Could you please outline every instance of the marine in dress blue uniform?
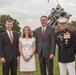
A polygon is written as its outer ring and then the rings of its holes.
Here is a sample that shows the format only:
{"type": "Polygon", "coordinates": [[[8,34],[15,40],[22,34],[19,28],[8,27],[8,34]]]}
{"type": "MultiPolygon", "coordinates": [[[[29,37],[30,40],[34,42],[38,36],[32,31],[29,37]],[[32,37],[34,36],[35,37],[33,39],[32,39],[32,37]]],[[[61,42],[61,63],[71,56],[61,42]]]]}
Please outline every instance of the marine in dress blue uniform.
{"type": "Polygon", "coordinates": [[[56,33],[56,42],[58,46],[58,59],[60,71],[60,75],[66,75],[66,68],[68,70],[69,74],[70,75],[75,75],[75,58],[74,45],[74,39],[73,41],[74,33],[73,32],[67,29],[67,24],[68,20],[65,18],[60,18],[58,22],[59,22],[59,27],[60,25],[61,30],[56,33]]]}

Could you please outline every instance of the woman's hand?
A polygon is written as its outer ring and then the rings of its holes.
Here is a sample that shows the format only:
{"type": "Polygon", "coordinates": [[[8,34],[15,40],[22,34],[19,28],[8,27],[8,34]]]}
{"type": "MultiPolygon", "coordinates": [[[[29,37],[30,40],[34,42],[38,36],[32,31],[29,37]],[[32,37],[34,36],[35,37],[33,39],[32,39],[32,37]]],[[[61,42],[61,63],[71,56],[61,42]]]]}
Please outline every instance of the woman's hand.
{"type": "Polygon", "coordinates": [[[30,55],[27,59],[28,59],[28,62],[31,58],[31,57],[30,55]]]}
{"type": "Polygon", "coordinates": [[[31,58],[31,56],[27,56],[29,57],[24,57],[25,62],[26,61],[29,61],[31,58]]]}
{"type": "Polygon", "coordinates": [[[22,58],[26,61],[27,61],[27,58],[25,57],[22,58]]]}

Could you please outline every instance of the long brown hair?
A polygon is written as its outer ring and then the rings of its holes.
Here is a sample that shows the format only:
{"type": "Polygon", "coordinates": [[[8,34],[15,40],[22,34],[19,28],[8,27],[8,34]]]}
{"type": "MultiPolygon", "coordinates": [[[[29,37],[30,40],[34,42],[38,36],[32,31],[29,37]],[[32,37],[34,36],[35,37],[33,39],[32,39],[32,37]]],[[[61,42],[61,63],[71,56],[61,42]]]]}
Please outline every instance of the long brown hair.
{"type": "Polygon", "coordinates": [[[33,32],[32,32],[30,27],[29,26],[25,26],[23,29],[22,38],[26,38],[24,31],[26,27],[27,28],[29,29],[29,38],[32,38],[33,36],[33,32]]]}

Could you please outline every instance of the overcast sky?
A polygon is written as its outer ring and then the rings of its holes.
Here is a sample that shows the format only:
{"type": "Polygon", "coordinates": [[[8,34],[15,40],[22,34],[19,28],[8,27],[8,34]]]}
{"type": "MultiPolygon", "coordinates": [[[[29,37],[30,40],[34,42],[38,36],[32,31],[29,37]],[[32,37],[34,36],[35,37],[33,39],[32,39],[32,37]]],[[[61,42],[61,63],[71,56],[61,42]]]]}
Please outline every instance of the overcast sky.
{"type": "MultiPolygon", "coordinates": [[[[40,26],[40,19],[39,21],[40,16],[44,15],[48,16],[46,15],[49,15],[50,12],[53,7],[55,8],[57,4],[56,0],[49,0],[49,4],[47,0],[0,0],[0,16],[1,14],[4,15],[9,15],[16,19],[20,22],[20,27],[22,27],[22,28],[27,25],[31,27],[32,31],[33,30],[40,26]]],[[[76,20],[76,0],[58,0],[60,4],[62,7],[63,8],[70,14],[72,14],[72,16],[70,20],[76,20]]]]}

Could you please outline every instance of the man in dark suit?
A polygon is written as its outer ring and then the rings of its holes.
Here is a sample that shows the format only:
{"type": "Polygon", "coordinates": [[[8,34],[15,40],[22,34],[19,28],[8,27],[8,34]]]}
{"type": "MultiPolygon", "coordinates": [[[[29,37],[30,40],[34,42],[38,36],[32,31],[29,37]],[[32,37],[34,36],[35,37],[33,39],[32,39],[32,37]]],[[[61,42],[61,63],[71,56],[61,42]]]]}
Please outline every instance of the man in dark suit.
{"type": "Polygon", "coordinates": [[[19,56],[18,43],[18,34],[12,30],[13,26],[13,21],[9,20],[7,20],[6,23],[5,27],[6,25],[6,31],[0,34],[0,52],[1,56],[2,66],[3,75],[9,75],[9,70],[11,70],[11,75],[17,75],[17,61],[19,60],[19,56]]]}
{"type": "Polygon", "coordinates": [[[36,58],[39,58],[40,67],[41,73],[41,75],[46,75],[46,67],[47,65],[48,75],[53,75],[53,60],[55,52],[55,33],[53,28],[47,25],[47,23],[48,21],[46,16],[41,16],[40,21],[41,21],[41,25],[43,25],[35,30],[36,46],[36,58]]]}

